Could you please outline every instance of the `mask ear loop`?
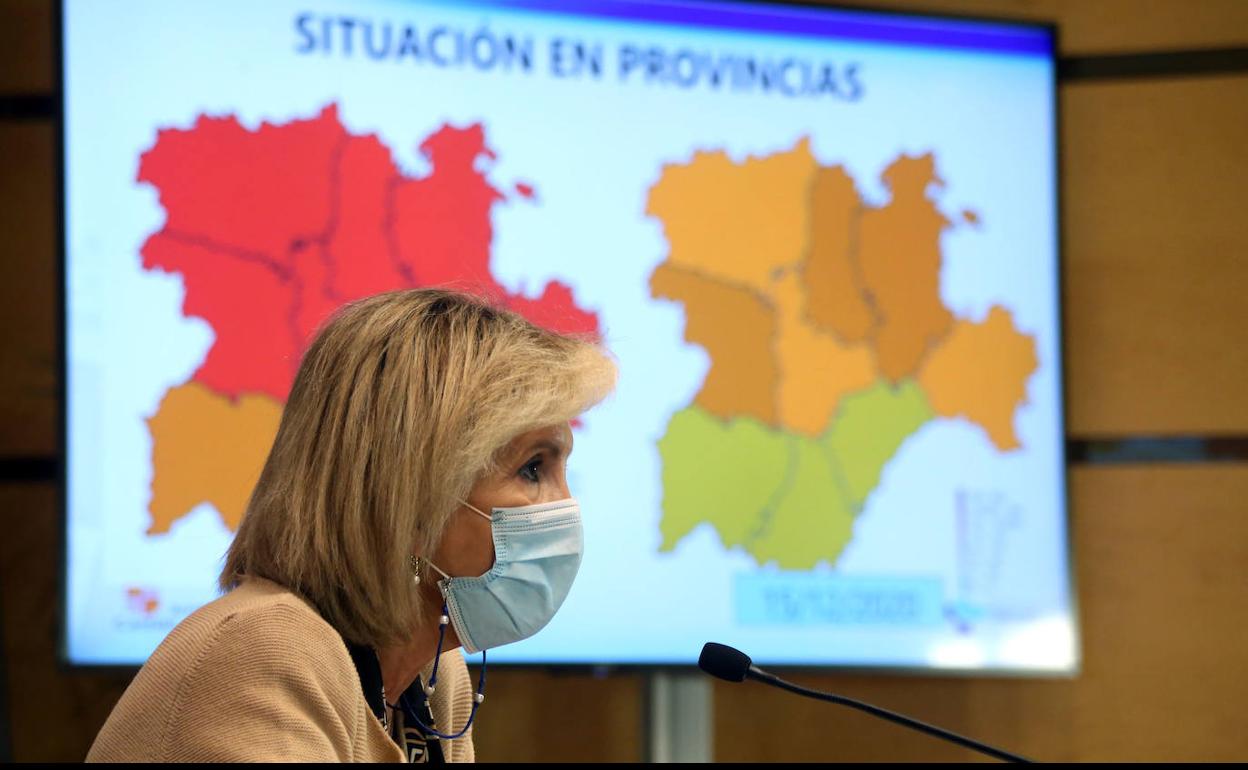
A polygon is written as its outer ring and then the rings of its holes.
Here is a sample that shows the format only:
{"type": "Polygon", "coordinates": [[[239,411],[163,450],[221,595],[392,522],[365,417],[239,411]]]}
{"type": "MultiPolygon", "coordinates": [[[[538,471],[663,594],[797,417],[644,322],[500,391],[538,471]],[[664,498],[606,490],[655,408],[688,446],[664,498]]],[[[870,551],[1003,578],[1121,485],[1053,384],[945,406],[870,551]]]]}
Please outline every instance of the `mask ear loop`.
{"type": "Polygon", "coordinates": [[[493,521],[492,516],[483,512],[479,509],[464,500],[460,500],[461,503],[466,506],[479,516],[486,519],[488,521],[493,521]]]}

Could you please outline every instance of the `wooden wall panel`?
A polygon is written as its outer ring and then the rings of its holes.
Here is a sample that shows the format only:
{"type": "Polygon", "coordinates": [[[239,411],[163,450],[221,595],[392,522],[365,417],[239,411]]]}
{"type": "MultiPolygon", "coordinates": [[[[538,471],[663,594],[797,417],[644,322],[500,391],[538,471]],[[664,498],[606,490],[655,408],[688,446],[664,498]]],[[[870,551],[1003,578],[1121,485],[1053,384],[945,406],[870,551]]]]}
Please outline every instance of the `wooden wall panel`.
{"type": "Polygon", "coordinates": [[[1070,429],[1074,436],[1145,434],[1248,434],[1248,218],[1243,213],[1248,157],[1248,76],[1135,82],[1069,84],[1062,89],[1062,138],[1070,429]]]}
{"type": "MultiPolygon", "coordinates": [[[[1248,464],[1217,466],[1151,466],[1080,468],[1072,476],[1078,588],[1081,599],[1083,672],[1072,680],[909,678],[894,676],[802,676],[803,684],[856,697],[1036,758],[1054,761],[1242,761],[1248,754],[1248,734],[1241,729],[1243,697],[1248,689],[1248,464]]],[[[807,700],[758,685],[723,685],[716,688],[716,759],[752,761],[962,761],[979,756],[848,710],[807,700]]]]}
{"type": "Polygon", "coordinates": [[[849,5],[892,10],[906,10],[1058,22],[1060,26],[1060,50],[1065,55],[1078,55],[1248,46],[1248,4],[1238,0],[848,0],[849,5]]]}
{"type": "Polygon", "coordinates": [[[0,0],[0,95],[19,93],[46,93],[54,89],[53,46],[53,13],[55,6],[53,0],[0,0]]]}
{"type": "MultiPolygon", "coordinates": [[[[482,706],[474,736],[478,762],[635,762],[644,759],[645,752],[641,705],[644,691],[641,675],[623,674],[600,678],[587,674],[561,674],[544,671],[505,671],[497,669],[488,673],[487,701],[482,706]]],[[[470,666],[475,682],[478,666],[470,666]]]]}
{"type": "Polygon", "coordinates": [[[57,308],[56,289],[54,132],[50,124],[39,122],[0,122],[0,157],[4,158],[0,175],[0,456],[27,455],[51,455],[57,451],[56,426],[57,400],[56,326],[57,308]]]}
{"type": "Polygon", "coordinates": [[[58,667],[56,660],[61,611],[58,590],[58,570],[60,563],[60,532],[56,490],[52,484],[0,484],[0,518],[3,534],[0,538],[0,610],[3,628],[3,641],[13,760],[29,762],[81,762],[107,716],[129,682],[128,674],[70,673],[58,667]]]}

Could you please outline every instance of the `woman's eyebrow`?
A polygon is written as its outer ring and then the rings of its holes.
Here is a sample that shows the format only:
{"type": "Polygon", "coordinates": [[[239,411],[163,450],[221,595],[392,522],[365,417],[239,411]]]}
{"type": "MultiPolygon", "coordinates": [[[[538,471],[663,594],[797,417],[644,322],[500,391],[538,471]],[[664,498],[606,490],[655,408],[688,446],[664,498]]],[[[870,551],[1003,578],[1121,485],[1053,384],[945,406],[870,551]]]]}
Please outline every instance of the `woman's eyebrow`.
{"type": "Polygon", "coordinates": [[[516,444],[509,455],[515,463],[529,460],[535,451],[546,450],[554,460],[559,460],[565,457],[570,457],[572,438],[570,431],[564,434],[555,434],[548,431],[537,434],[521,444],[516,444]]]}
{"type": "Polygon", "coordinates": [[[548,451],[557,459],[564,454],[566,445],[562,442],[553,440],[549,438],[539,438],[528,444],[524,454],[527,454],[532,451],[538,449],[544,449],[548,451]]]}

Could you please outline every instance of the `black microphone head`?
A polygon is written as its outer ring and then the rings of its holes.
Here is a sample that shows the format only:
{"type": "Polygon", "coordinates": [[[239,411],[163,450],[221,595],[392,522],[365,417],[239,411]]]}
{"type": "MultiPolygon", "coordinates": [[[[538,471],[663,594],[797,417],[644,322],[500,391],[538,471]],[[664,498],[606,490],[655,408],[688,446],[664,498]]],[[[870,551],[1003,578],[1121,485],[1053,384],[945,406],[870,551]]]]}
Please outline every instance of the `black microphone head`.
{"type": "Polygon", "coordinates": [[[715,677],[734,682],[740,682],[744,681],[752,664],[751,657],[736,649],[725,645],[712,642],[708,642],[704,646],[699,659],[698,665],[701,670],[715,677]]]}

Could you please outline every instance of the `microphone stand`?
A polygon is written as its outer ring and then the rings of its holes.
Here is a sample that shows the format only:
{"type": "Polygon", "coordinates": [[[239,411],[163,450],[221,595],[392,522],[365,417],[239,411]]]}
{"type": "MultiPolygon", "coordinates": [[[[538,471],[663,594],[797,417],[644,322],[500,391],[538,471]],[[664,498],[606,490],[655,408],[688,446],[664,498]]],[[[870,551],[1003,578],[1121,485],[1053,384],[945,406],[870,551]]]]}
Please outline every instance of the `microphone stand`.
{"type": "Polygon", "coordinates": [[[980,752],[1004,761],[1016,763],[1032,763],[1028,759],[987,745],[951,732],[872,705],[849,698],[806,688],[783,680],[750,664],[746,677],[801,695],[850,707],[884,719],[954,743],[969,749],[980,752]]]}

